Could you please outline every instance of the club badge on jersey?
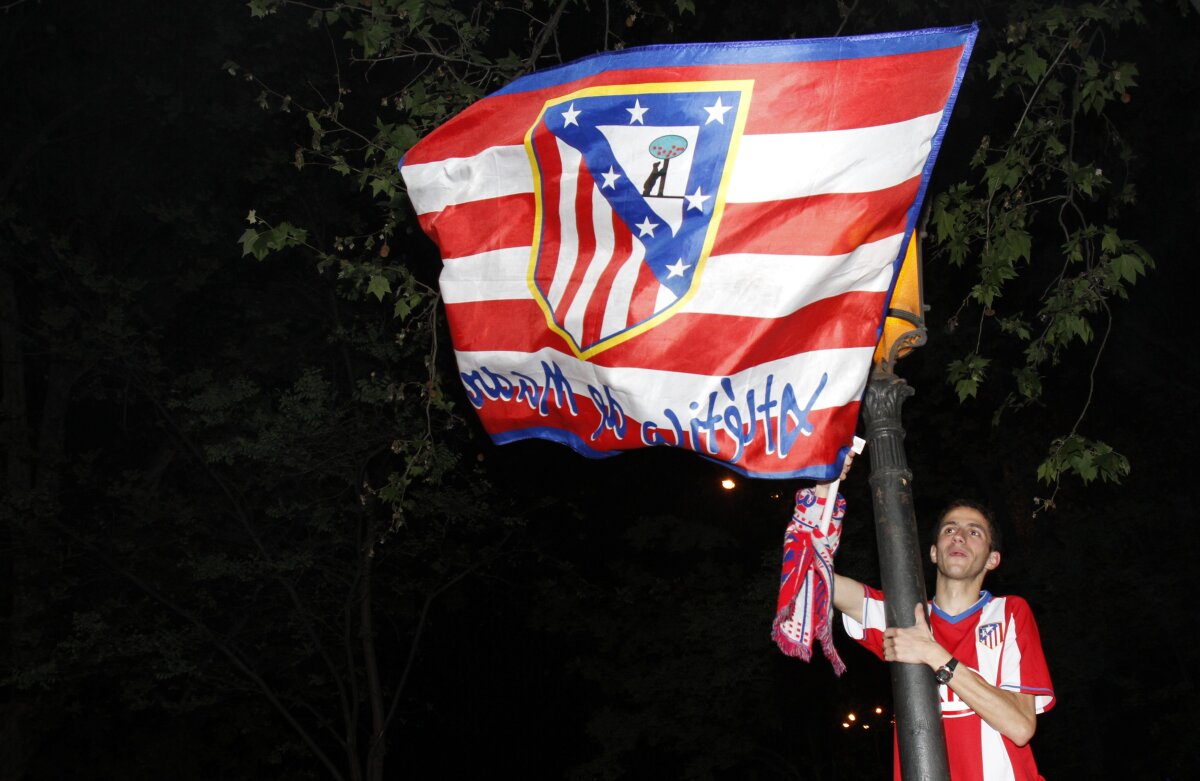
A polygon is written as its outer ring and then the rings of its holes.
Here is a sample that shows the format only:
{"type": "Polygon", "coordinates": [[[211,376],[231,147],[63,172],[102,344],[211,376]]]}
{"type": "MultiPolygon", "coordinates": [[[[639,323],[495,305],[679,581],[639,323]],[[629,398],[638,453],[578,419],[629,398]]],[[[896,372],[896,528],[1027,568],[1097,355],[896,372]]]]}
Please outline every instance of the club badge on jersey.
{"type": "Polygon", "coordinates": [[[1001,639],[1001,624],[994,622],[979,627],[977,631],[978,641],[979,644],[989,649],[995,649],[1000,643],[1001,639]]]}

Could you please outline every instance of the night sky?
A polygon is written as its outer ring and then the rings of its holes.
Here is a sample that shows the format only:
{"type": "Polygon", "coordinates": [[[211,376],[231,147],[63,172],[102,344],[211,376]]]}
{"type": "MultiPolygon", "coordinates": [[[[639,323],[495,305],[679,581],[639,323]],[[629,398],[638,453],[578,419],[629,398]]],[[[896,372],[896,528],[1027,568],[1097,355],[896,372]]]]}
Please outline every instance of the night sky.
{"type": "MultiPolygon", "coordinates": [[[[818,652],[809,664],[781,655],[770,639],[782,535],[797,483],[738,478],[732,491],[719,486],[729,470],[685,453],[656,449],[593,462],[549,442],[492,446],[452,378],[429,419],[421,402],[431,388],[420,329],[366,292],[366,282],[301,246],[258,260],[241,253],[248,212],[309,227],[309,244],[325,249],[376,230],[385,211],[356,181],[300,158],[312,135],[301,106],[328,96],[335,57],[344,69],[345,122],[366,132],[398,72],[349,62],[355,47],[291,8],[257,19],[243,3],[0,1],[0,326],[5,454],[0,779],[370,778],[367,748],[375,709],[389,713],[382,777],[440,778],[509,771],[547,778],[859,779],[891,777],[891,696],[887,668],[836,630],[848,672],[838,679],[818,652]],[[410,468],[407,447],[421,448],[399,521],[378,487],[410,468]],[[281,112],[279,94],[260,107],[261,81],[293,97],[297,109],[281,112]],[[383,702],[371,702],[371,668],[379,671],[383,702]]],[[[1106,41],[1106,58],[1137,62],[1138,86],[1110,118],[1132,148],[1119,174],[1136,183],[1137,199],[1114,218],[1158,263],[1114,309],[1102,359],[1091,374],[1099,338],[1047,374],[1042,400],[992,423],[999,389],[960,405],[944,369],[975,337],[951,321],[971,283],[970,272],[932,260],[925,269],[930,341],[898,367],[917,393],[904,407],[917,520],[926,525],[948,499],[971,495],[995,508],[1007,538],[1004,561],[986,587],[1026,597],[1036,613],[1058,700],[1039,720],[1033,751],[1046,778],[1183,779],[1200,776],[1193,718],[1198,697],[1193,568],[1200,557],[1191,445],[1199,437],[1200,377],[1192,347],[1192,235],[1200,202],[1200,14],[1186,3],[1145,3],[1146,22],[1106,41]],[[1128,456],[1133,471],[1120,485],[1063,478],[1051,510],[1034,514],[1034,498],[1051,494],[1035,473],[1051,437],[1070,429],[1091,392],[1082,431],[1128,456]]],[[[614,2],[568,5],[539,66],[624,43],[828,36],[840,26],[837,10],[762,3],[752,15],[697,0],[697,12],[614,2]]],[[[965,178],[980,136],[1013,126],[1010,110],[974,70],[965,83],[929,193],[965,178]]],[[[870,584],[879,580],[865,458],[843,488],[850,507],[837,568],[870,584]]],[[[359,246],[360,257],[405,265],[419,283],[435,284],[438,254],[404,209],[387,251],[359,246]]],[[[902,5],[850,14],[844,34],[968,22],[902,5]]],[[[528,16],[499,14],[485,51],[528,55],[528,16]]],[[[430,309],[441,341],[433,370],[454,378],[443,316],[430,309]]],[[[978,5],[985,36],[1000,6],[978,5]]],[[[1013,297],[1039,292],[1033,271],[1013,297]]],[[[1051,231],[1034,237],[1051,256],[1057,244],[1051,231]]]]}

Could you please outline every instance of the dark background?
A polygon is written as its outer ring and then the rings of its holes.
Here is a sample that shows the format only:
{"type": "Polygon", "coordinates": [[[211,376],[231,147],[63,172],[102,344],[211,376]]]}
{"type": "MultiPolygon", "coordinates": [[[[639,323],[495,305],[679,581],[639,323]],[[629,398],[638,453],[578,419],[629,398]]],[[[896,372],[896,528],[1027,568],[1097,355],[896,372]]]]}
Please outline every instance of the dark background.
{"type": "MultiPolygon", "coordinates": [[[[326,777],[333,775],[281,714],[291,712],[346,776],[337,681],[365,681],[357,615],[365,577],[372,577],[375,649],[386,692],[400,691],[389,728],[386,777],[444,777],[509,770],[541,777],[885,778],[890,774],[890,688],[885,667],[837,634],[849,672],[837,679],[821,657],[807,665],[779,654],[769,638],[781,538],[796,485],[739,479],[731,492],[719,487],[725,469],[678,452],[644,451],[593,463],[545,442],[492,447],[453,382],[446,391],[462,418],[433,437],[420,462],[442,482],[410,489],[414,509],[395,527],[360,512],[391,500],[365,489],[403,466],[384,462],[391,438],[422,415],[414,392],[424,381],[423,353],[394,337],[410,327],[365,295],[344,295],[336,272],[298,251],[255,262],[236,243],[250,209],[291,214],[326,245],[336,242],[335,225],[370,221],[371,200],[322,172],[292,165],[308,131],[302,114],[261,110],[245,71],[297,91],[328,76],[327,40],[300,16],[254,19],[240,3],[4,3],[0,126],[6,457],[3,699],[5,778],[201,778],[326,777]],[[379,413],[378,395],[400,388],[389,413],[379,413]],[[849,711],[873,729],[841,727],[849,711]]],[[[1193,583],[1200,539],[1192,497],[1198,392],[1191,283],[1200,163],[1200,21],[1186,4],[1147,3],[1147,23],[1110,42],[1115,55],[1139,63],[1139,89],[1117,121],[1134,146],[1139,198],[1120,223],[1156,257],[1157,267],[1117,308],[1084,428],[1129,457],[1133,473],[1119,485],[1063,480],[1052,509],[1033,516],[1034,498],[1050,494],[1034,473],[1050,437],[1071,427],[1088,392],[1089,357],[1049,377],[1043,402],[992,425],[988,400],[960,406],[943,371],[968,337],[945,326],[964,295],[965,273],[944,266],[926,268],[931,342],[899,367],[918,394],[904,408],[918,517],[927,522],[948,498],[974,495],[997,509],[1009,543],[989,589],[1026,596],[1037,615],[1059,702],[1039,723],[1033,749],[1045,777],[1183,779],[1200,772],[1193,722],[1196,703],[1193,583]]],[[[832,3],[814,10],[765,3],[754,13],[704,6],[674,27],[628,32],[631,42],[832,34],[838,21],[832,3]]],[[[963,177],[979,136],[1003,115],[985,82],[967,79],[930,193],[963,177]]],[[[851,507],[838,566],[848,576],[879,582],[864,463],[844,487],[851,507]]],[[[600,49],[600,6],[571,5],[555,44],[566,59],[600,49]]],[[[436,279],[437,250],[410,227],[393,249],[421,280],[436,279]]],[[[522,46],[523,24],[492,30],[498,45],[522,46]]],[[[901,6],[845,32],[867,32],[912,10],[901,6]]],[[[451,371],[445,345],[434,368],[451,371]]]]}

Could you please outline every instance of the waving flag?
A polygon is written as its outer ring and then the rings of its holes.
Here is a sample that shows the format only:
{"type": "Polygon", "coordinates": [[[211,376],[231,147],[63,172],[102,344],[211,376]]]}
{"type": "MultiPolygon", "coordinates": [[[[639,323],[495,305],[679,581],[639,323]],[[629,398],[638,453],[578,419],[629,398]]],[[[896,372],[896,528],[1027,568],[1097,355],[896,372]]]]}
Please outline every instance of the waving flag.
{"type": "Polygon", "coordinates": [[[400,168],[423,229],[439,244],[445,263],[441,283],[462,381],[490,436],[499,443],[534,437],[558,441],[591,458],[649,445],[687,448],[754,477],[835,477],[853,432],[883,318],[976,32],[971,26],[855,38],[649,47],[603,54],[519,79],[456,116],[410,150],[400,168]]]}

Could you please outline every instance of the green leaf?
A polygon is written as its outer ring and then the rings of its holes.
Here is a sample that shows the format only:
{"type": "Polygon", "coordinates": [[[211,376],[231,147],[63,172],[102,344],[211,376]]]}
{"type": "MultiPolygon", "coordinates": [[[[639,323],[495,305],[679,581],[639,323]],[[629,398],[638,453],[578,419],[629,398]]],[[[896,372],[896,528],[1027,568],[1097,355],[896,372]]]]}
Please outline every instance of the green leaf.
{"type": "Polygon", "coordinates": [[[988,63],[987,75],[989,79],[995,79],[997,75],[1007,64],[1009,55],[1002,51],[996,54],[988,63]]]}
{"type": "Polygon", "coordinates": [[[1024,71],[1032,83],[1038,83],[1046,73],[1048,68],[1048,64],[1046,60],[1036,53],[1031,45],[1025,44],[1017,56],[1015,61],[1024,71]]]}
{"type": "Polygon", "coordinates": [[[1014,375],[1017,383],[1018,390],[1022,396],[1028,399],[1034,399],[1040,397],[1042,390],[1042,386],[1041,379],[1035,370],[1027,367],[1023,367],[1014,371],[1014,375]]]}
{"type": "Polygon", "coordinates": [[[1113,74],[1113,81],[1114,93],[1118,94],[1123,93],[1136,86],[1136,77],[1139,73],[1136,65],[1132,63],[1119,63],[1116,67],[1113,74]]]}
{"type": "Polygon", "coordinates": [[[1032,241],[1031,235],[1023,229],[1013,229],[1004,233],[998,238],[998,242],[1004,255],[1013,262],[1020,260],[1030,260],[1032,241]]]}
{"type": "Polygon", "coordinates": [[[985,178],[990,193],[994,193],[1003,187],[1012,188],[1020,181],[1021,173],[1021,168],[1005,160],[1001,160],[985,168],[985,178]]]}
{"type": "Polygon", "coordinates": [[[1134,283],[1139,275],[1144,275],[1145,271],[1145,263],[1139,256],[1127,253],[1115,257],[1112,262],[1122,278],[1127,282],[1134,283]]]}
{"type": "Polygon", "coordinates": [[[949,364],[947,371],[947,378],[955,387],[960,403],[976,396],[980,385],[984,379],[990,360],[973,353],[963,359],[954,361],[949,364]]]}
{"type": "Polygon", "coordinates": [[[1031,335],[1028,323],[1018,317],[1000,318],[998,321],[1002,331],[1016,336],[1022,340],[1026,341],[1030,339],[1031,335]]]}
{"type": "Polygon", "coordinates": [[[249,0],[248,5],[252,18],[262,18],[274,12],[275,0],[249,0]]]}
{"type": "Polygon", "coordinates": [[[383,274],[373,274],[370,278],[367,290],[368,294],[374,294],[379,301],[383,300],[384,296],[391,292],[391,286],[389,281],[383,274]]]}
{"type": "Polygon", "coordinates": [[[243,251],[243,256],[250,254],[253,252],[259,236],[259,232],[252,227],[246,229],[243,234],[239,237],[239,241],[242,245],[243,251]]]}
{"type": "Polygon", "coordinates": [[[1064,475],[1075,474],[1086,484],[1097,479],[1106,482],[1118,483],[1130,473],[1130,465],[1127,459],[1104,442],[1088,439],[1077,434],[1070,435],[1053,440],[1046,459],[1038,466],[1038,478],[1044,482],[1053,484],[1064,475]]]}
{"type": "Polygon", "coordinates": [[[395,195],[395,187],[392,181],[388,178],[376,176],[369,179],[369,185],[373,196],[378,196],[383,193],[389,196],[395,195]]]}
{"type": "MultiPolygon", "coordinates": [[[[243,255],[253,255],[256,259],[261,261],[272,252],[289,247],[303,245],[307,240],[307,230],[299,229],[289,223],[285,222],[278,226],[259,231],[249,227],[239,238],[243,251],[243,255]]],[[[262,224],[262,220],[258,220],[258,224],[262,224]]]]}
{"type": "Polygon", "coordinates": [[[401,319],[405,318],[410,314],[425,300],[425,296],[418,292],[414,292],[404,296],[397,296],[393,313],[394,317],[401,319]]]}

